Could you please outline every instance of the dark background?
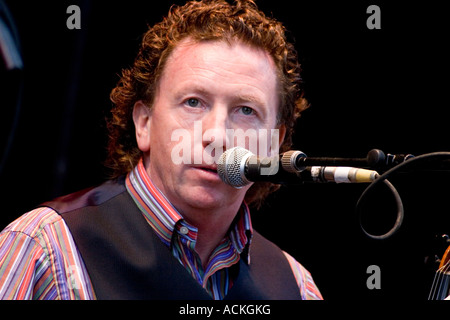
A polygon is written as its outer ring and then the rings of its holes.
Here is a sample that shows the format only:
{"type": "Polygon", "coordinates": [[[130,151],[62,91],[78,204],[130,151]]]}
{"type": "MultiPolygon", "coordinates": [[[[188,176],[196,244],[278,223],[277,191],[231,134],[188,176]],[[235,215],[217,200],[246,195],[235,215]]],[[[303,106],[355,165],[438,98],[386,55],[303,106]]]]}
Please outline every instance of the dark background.
{"type": "MultiPolygon", "coordinates": [[[[415,155],[450,150],[447,120],[449,74],[448,21],[444,8],[436,1],[413,3],[406,1],[279,1],[259,0],[259,7],[285,24],[300,56],[306,95],[311,105],[299,120],[294,147],[312,156],[364,157],[371,148],[378,148],[388,153],[410,153],[415,155]],[[381,9],[381,30],[370,30],[366,27],[367,7],[376,3],[381,9]]],[[[107,136],[104,120],[110,109],[109,93],[116,83],[121,69],[132,63],[142,35],[150,25],[161,20],[173,1],[38,1],[8,0],[7,4],[14,17],[19,32],[25,68],[23,73],[1,71],[1,149],[4,165],[0,173],[1,199],[0,229],[25,212],[46,200],[99,183],[107,178],[103,164],[107,136]],[[7,139],[13,127],[18,84],[22,74],[24,78],[23,98],[11,149],[5,153],[7,139]],[[81,7],[81,30],[68,30],[66,9],[72,3],[81,7]]],[[[255,228],[299,260],[312,274],[325,299],[332,301],[367,301],[426,300],[436,266],[425,262],[426,257],[442,254],[447,245],[436,242],[434,238],[450,231],[448,172],[420,172],[397,175],[391,179],[401,194],[405,207],[405,220],[399,232],[389,239],[378,241],[367,238],[361,230],[354,206],[367,185],[318,184],[287,187],[270,196],[265,207],[253,215],[255,228]],[[369,290],[366,285],[369,265],[378,265],[381,270],[381,290],[369,290]]],[[[366,228],[379,227],[376,232],[388,231],[393,222],[395,207],[388,193],[381,193],[370,202],[377,216],[366,228]]]]}

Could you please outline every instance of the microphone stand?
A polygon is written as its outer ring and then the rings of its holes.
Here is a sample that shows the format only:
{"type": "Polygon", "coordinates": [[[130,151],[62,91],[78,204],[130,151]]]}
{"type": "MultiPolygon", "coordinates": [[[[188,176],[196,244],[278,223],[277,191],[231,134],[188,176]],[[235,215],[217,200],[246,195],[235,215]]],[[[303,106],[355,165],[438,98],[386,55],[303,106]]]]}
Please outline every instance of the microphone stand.
{"type": "Polygon", "coordinates": [[[296,161],[296,165],[298,168],[312,166],[345,166],[363,168],[382,170],[395,166],[414,157],[413,155],[409,154],[406,155],[402,154],[392,155],[394,154],[385,154],[382,150],[376,149],[371,149],[365,158],[350,158],[328,157],[298,157],[296,161]]]}

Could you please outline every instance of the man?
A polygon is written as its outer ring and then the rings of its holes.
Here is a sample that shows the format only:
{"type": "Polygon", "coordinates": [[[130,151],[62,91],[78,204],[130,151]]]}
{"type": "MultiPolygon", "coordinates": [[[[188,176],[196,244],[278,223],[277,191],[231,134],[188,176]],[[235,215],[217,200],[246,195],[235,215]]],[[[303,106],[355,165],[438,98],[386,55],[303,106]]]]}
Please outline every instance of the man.
{"type": "MultiPolygon", "coordinates": [[[[253,230],[248,204],[259,205],[266,195],[277,187],[262,183],[250,185],[237,189],[223,183],[217,173],[216,161],[220,151],[236,142],[226,132],[253,129],[263,132],[276,131],[283,149],[289,147],[295,119],[306,105],[299,91],[299,66],[292,45],[285,40],[283,25],[264,16],[252,1],[238,1],[233,5],[220,1],[188,2],[184,7],[173,7],[166,18],[146,32],[134,65],[123,72],[120,82],[112,92],[111,98],[115,105],[110,122],[109,162],[114,171],[114,178],[98,187],[72,194],[44,204],[13,222],[0,234],[0,297],[4,299],[314,299],[322,298],[308,271],[290,256],[253,230]],[[174,161],[174,151],[180,143],[173,135],[181,130],[187,135],[183,139],[190,147],[182,149],[183,162],[174,161]]],[[[264,151],[278,153],[277,148],[271,145],[264,151]]]]}

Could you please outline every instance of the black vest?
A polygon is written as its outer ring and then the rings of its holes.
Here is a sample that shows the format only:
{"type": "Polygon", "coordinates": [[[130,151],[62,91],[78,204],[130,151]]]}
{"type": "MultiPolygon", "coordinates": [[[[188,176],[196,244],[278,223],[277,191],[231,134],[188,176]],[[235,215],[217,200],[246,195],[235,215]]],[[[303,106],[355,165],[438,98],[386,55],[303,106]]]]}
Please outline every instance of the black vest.
{"type": "MultiPolygon", "coordinates": [[[[210,295],[199,285],[187,271],[172,255],[169,249],[162,242],[145,219],[126,189],[123,178],[116,181],[109,181],[97,187],[71,194],[43,204],[55,210],[63,217],[69,228],[87,269],[97,298],[102,299],[144,299],[177,300],[211,299],[210,295]]],[[[251,261],[249,266],[241,259],[237,269],[238,275],[232,287],[225,298],[232,300],[259,300],[270,299],[285,300],[300,299],[300,293],[291,269],[287,260],[280,249],[254,231],[250,252],[251,261]]]]}

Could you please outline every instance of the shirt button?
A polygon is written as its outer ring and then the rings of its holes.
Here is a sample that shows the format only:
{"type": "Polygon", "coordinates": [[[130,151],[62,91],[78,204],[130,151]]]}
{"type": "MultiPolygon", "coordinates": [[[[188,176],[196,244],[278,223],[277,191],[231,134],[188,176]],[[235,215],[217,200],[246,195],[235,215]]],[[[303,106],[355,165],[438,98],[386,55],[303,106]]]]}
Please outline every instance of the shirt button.
{"type": "Polygon", "coordinates": [[[188,234],[189,233],[189,229],[187,227],[183,226],[180,228],[180,233],[184,235],[188,234]]]}

